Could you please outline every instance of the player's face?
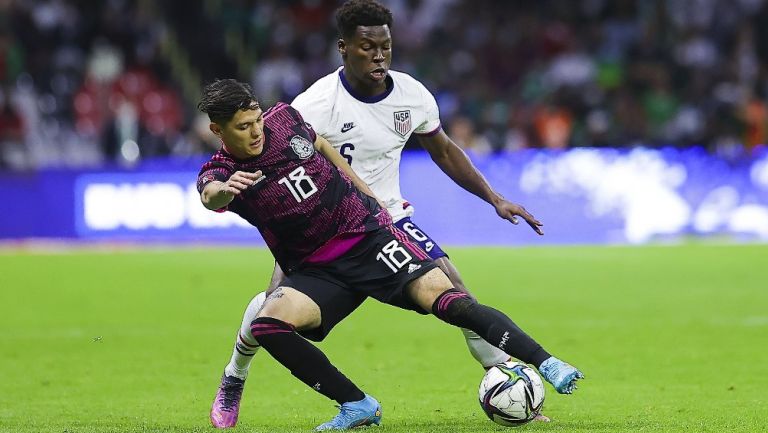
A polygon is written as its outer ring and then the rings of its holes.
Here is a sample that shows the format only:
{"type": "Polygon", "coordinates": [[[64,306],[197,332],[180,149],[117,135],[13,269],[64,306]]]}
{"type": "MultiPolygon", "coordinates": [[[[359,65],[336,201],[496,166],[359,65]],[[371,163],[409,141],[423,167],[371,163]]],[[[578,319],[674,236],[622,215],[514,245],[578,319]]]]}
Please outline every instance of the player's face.
{"type": "Polygon", "coordinates": [[[263,152],[265,139],[263,127],[263,114],[261,108],[256,109],[238,110],[230,121],[222,125],[215,123],[211,123],[211,129],[215,134],[221,138],[227,151],[239,159],[245,159],[256,156],[263,152]]]}
{"type": "Polygon", "coordinates": [[[348,79],[358,90],[364,89],[370,92],[383,92],[386,88],[385,80],[391,63],[392,51],[392,43],[390,29],[386,24],[382,26],[358,26],[355,35],[348,39],[339,39],[339,50],[344,61],[345,75],[348,79]]]}

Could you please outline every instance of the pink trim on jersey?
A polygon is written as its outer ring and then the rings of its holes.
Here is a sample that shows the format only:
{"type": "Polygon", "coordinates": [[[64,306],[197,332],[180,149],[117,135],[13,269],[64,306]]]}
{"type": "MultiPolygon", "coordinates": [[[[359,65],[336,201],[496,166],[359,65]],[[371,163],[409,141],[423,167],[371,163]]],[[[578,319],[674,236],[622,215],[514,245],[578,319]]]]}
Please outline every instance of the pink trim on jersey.
{"type": "Polygon", "coordinates": [[[424,252],[418,245],[413,243],[407,235],[394,226],[390,225],[388,228],[395,238],[408,248],[419,260],[431,260],[427,253],[424,252]]]}
{"type": "Polygon", "coordinates": [[[422,133],[414,132],[416,135],[424,137],[430,137],[436,135],[442,128],[441,124],[439,124],[435,129],[431,131],[426,133],[422,133]]]}
{"type": "Polygon", "coordinates": [[[365,238],[366,233],[353,233],[355,234],[344,235],[333,238],[324,244],[304,260],[305,263],[315,264],[331,262],[342,255],[347,252],[365,238]]]}
{"type": "Polygon", "coordinates": [[[278,102],[265,113],[264,112],[263,119],[265,120],[273,115],[277,112],[286,107],[289,105],[282,102],[278,102]]]}

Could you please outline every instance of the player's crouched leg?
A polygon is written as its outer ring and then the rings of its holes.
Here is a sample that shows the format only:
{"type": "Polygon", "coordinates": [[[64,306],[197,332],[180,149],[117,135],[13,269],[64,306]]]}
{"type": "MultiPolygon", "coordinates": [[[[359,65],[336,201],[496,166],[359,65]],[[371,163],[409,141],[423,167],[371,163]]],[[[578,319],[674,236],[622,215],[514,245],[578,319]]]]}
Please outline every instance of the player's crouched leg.
{"type": "Polygon", "coordinates": [[[320,307],[308,296],[290,287],[279,287],[268,298],[263,307],[251,325],[251,332],[260,345],[277,361],[290,370],[292,374],[308,386],[341,404],[360,401],[367,396],[345,376],[335,368],[324,354],[316,347],[299,335],[295,330],[307,330],[319,327],[321,323],[320,307]]]}
{"type": "MultiPolygon", "coordinates": [[[[270,318],[282,321],[289,324],[296,329],[310,329],[319,326],[321,319],[320,307],[310,298],[305,294],[291,287],[283,286],[279,286],[269,294],[256,317],[259,318],[270,318]]],[[[258,336],[254,334],[254,338],[258,340],[258,336]]],[[[250,330],[253,334],[253,325],[250,330]]]]}
{"type": "Polygon", "coordinates": [[[225,368],[213,402],[211,406],[210,417],[211,424],[216,428],[222,429],[235,427],[238,421],[241,399],[251,362],[259,347],[259,343],[252,337],[250,326],[264,302],[266,297],[266,292],[261,292],[250,301],[244,313],[240,329],[237,336],[230,361],[225,368]]]}
{"type": "Polygon", "coordinates": [[[486,341],[512,356],[538,368],[546,380],[550,382],[559,393],[571,393],[575,388],[575,381],[584,377],[577,369],[553,357],[534,340],[524,332],[505,314],[491,307],[481,304],[465,293],[446,286],[447,277],[440,271],[436,271],[441,275],[433,275],[435,270],[412,282],[408,288],[410,296],[423,308],[447,323],[474,331],[486,341]]]}

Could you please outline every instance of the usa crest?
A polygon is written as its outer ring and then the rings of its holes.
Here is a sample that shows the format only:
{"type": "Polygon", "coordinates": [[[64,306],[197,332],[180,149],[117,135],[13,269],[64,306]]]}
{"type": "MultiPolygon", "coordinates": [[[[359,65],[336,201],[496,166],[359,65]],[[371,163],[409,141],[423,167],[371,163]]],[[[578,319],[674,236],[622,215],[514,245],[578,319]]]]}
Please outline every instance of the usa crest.
{"type": "Polygon", "coordinates": [[[397,133],[404,137],[410,132],[411,128],[411,117],[410,110],[405,110],[403,111],[394,112],[394,126],[397,133]]]}
{"type": "Polygon", "coordinates": [[[305,138],[298,135],[292,137],[290,141],[290,145],[299,158],[306,159],[310,157],[314,152],[314,146],[305,138]]]}

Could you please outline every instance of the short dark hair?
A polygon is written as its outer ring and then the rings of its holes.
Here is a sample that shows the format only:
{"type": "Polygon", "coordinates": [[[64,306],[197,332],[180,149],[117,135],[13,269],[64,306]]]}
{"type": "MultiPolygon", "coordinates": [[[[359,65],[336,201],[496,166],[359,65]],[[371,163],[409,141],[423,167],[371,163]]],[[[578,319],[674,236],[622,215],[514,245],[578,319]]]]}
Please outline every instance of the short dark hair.
{"type": "Polygon", "coordinates": [[[339,33],[342,38],[350,37],[354,35],[358,26],[381,26],[386,25],[391,28],[393,20],[392,14],[390,10],[381,4],[373,0],[349,0],[342,5],[336,12],[336,22],[339,33]]]}
{"type": "Polygon", "coordinates": [[[213,122],[221,124],[225,123],[232,119],[235,113],[239,110],[254,110],[259,108],[258,102],[250,85],[233,79],[218,79],[213,82],[206,85],[203,90],[201,99],[197,106],[200,111],[208,114],[209,119],[213,122]]]}

